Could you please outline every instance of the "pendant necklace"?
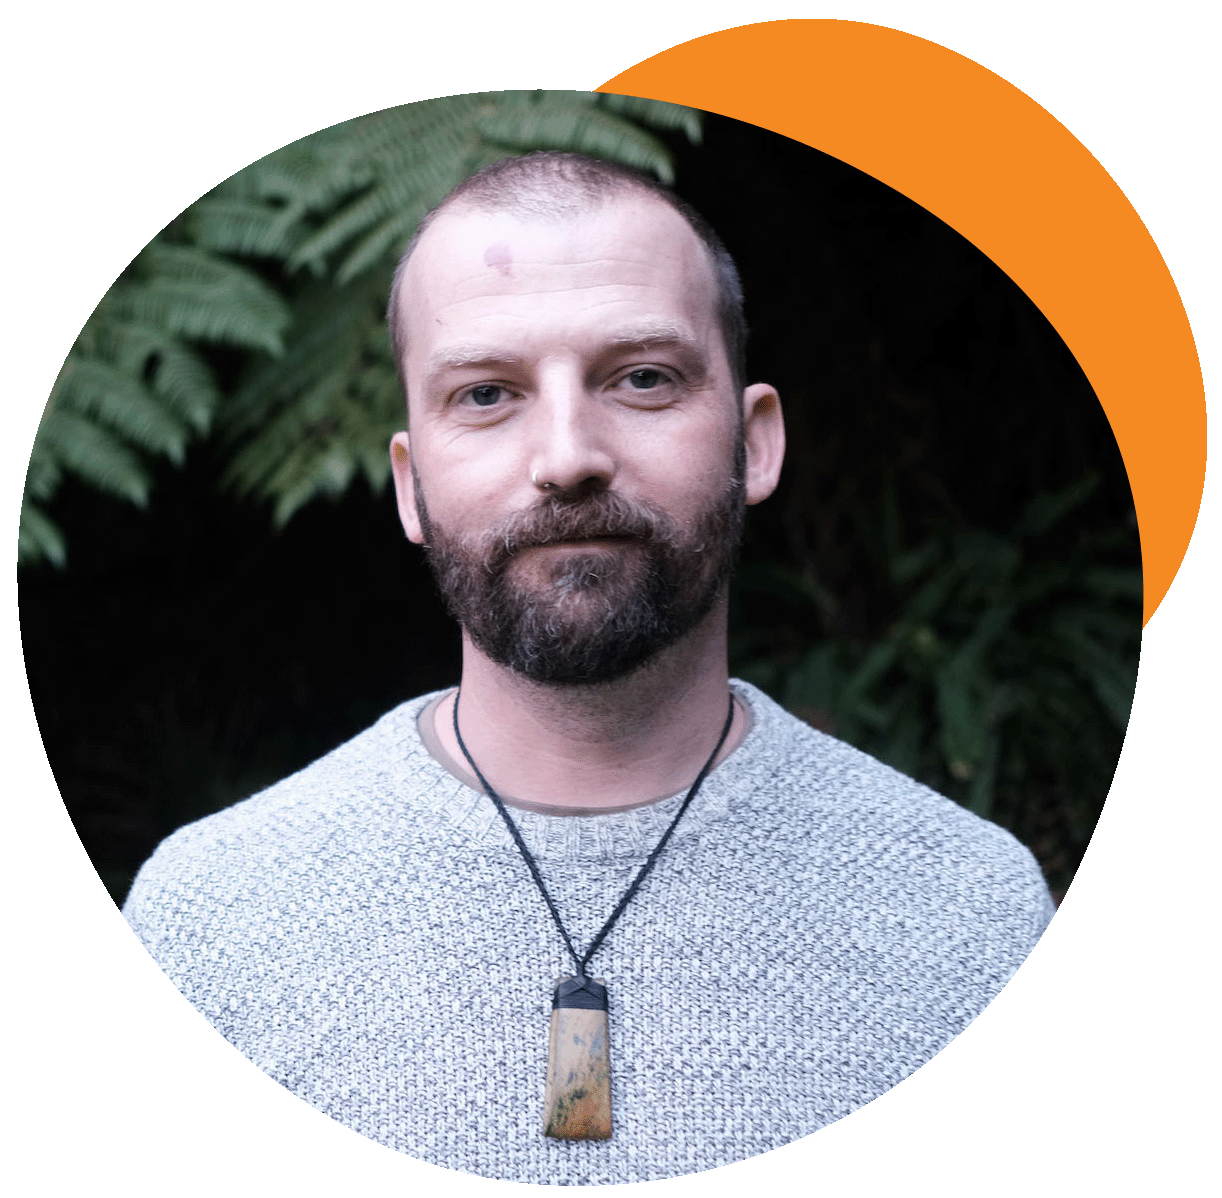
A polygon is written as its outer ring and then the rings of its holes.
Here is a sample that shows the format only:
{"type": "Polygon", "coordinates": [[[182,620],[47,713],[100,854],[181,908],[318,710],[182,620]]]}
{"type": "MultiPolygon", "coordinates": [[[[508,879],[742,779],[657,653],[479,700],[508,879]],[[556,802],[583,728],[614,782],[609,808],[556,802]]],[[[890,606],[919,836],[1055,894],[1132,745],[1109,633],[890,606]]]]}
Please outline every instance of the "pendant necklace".
{"type": "Polygon", "coordinates": [[[731,691],[726,721],[714,749],[691,786],[672,821],[584,955],[577,953],[535,862],[505,804],[480,771],[463,740],[458,719],[459,692],[454,696],[453,725],[458,746],[506,825],[576,966],[574,974],[559,979],[553,994],[544,1103],[544,1135],[558,1139],[608,1139],[612,1135],[607,990],[603,980],[586,976],[589,962],[644,881],[707,776],[730,731],[735,710],[731,691]]]}

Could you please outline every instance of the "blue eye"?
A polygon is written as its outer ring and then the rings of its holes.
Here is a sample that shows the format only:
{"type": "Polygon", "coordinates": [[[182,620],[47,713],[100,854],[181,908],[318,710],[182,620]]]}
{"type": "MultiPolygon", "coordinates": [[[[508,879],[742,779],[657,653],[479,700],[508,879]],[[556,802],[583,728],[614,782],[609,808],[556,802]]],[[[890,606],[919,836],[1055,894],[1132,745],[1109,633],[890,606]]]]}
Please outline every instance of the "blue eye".
{"type": "Polygon", "coordinates": [[[468,395],[472,402],[477,406],[486,407],[492,406],[498,402],[502,395],[503,391],[499,385],[487,384],[472,388],[468,395]]]}
{"type": "Polygon", "coordinates": [[[665,376],[658,370],[651,368],[643,368],[633,371],[626,377],[633,388],[640,390],[650,389],[665,381],[665,376]]]}

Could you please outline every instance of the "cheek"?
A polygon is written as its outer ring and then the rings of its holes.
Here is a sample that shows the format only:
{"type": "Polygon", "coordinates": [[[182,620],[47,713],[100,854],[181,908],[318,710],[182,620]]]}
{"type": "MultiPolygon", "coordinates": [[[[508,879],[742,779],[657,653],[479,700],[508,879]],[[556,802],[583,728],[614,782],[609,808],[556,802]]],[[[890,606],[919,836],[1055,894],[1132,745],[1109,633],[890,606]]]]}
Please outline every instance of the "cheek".
{"type": "Polygon", "coordinates": [[[435,520],[468,525],[481,518],[491,521],[499,517],[515,488],[514,472],[496,445],[481,444],[478,448],[464,446],[461,438],[448,445],[427,447],[421,451],[417,460],[417,468],[430,513],[435,520]]]}
{"type": "Polygon", "coordinates": [[[710,495],[727,486],[735,470],[736,431],[720,423],[711,423],[671,446],[668,451],[658,454],[658,475],[673,493],[676,500],[681,504],[686,496],[696,507],[710,495]]]}

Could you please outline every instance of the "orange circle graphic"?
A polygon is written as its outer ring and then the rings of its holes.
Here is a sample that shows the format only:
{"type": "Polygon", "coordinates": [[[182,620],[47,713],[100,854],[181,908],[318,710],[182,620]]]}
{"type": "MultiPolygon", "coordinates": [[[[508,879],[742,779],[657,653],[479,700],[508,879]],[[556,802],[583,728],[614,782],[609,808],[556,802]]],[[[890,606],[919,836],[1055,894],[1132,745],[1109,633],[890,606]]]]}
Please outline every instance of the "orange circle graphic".
{"type": "Polygon", "coordinates": [[[1106,412],[1126,465],[1139,524],[1144,580],[1144,621],[1148,621],[1172,582],[1192,534],[1205,480],[1206,424],[1203,382],[1190,326],[1170,273],[1139,216],[1102,166],[1068,130],[1026,94],[973,61],[932,42],[885,27],[838,20],[786,20],[732,28],[673,47],[611,78],[600,90],[673,101],[743,120],[820,149],[868,173],[925,207],[970,240],[1008,274],[1040,308],[1073,352],[1106,412]]]}

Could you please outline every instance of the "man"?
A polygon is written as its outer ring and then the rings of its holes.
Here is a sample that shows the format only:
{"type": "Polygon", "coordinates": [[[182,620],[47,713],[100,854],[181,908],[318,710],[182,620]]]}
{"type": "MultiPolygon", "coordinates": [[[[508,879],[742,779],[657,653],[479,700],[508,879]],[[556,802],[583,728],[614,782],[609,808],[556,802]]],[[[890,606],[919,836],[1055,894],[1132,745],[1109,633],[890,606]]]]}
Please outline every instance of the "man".
{"type": "Polygon", "coordinates": [[[397,273],[389,314],[407,398],[408,426],[391,444],[399,512],[408,538],[424,546],[464,637],[460,688],[410,701],[297,776],[169,838],[138,876],[125,913],[181,990],[234,1045],[297,1095],[364,1135],[441,1166],[523,1182],[596,1183],[654,1179],[705,1169],[778,1147],[845,1115],[897,1083],[944,1046],[990,1001],[1030,951],[1052,910],[1035,862],[1009,835],[793,717],[726,672],[726,585],[744,511],[777,485],[784,440],[778,396],[767,384],[743,385],[741,298],[732,262],[700,219],[647,179],[585,158],[544,153],[499,164],[464,184],[426,221],[397,273]]]}

